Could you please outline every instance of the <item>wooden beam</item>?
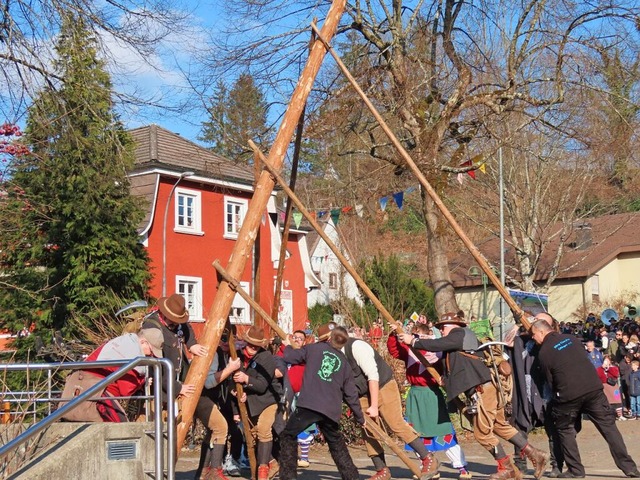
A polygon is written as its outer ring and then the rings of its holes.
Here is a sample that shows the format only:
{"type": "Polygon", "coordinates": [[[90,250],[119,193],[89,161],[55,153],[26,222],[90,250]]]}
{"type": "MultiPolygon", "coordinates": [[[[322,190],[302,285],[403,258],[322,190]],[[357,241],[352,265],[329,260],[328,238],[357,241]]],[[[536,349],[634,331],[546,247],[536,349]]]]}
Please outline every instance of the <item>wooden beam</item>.
{"type": "Polygon", "coordinates": [[[313,29],[320,41],[324,43],[340,69],[359,95],[407,165],[418,179],[421,185],[474,258],[515,315],[520,317],[520,321],[526,329],[530,329],[530,321],[520,307],[510,295],[479,250],[464,232],[446,206],[398,139],[379,113],[338,55],[324,37],[315,24],[311,24],[313,29]]]}
{"type": "MultiPolygon", "coordinates": [[[[397,321],[384,306],[355,269],[330,238],[326,234],[323,229],[317,222],[295,194],[287,185],[285,181],[267,162],[263,162],[266,169],[273,175],[275,180],[282,188],[298,209],[328,246],[351,276],[380,313],[387,321],[389,325],[395,328],[397,321]]],[[[414,352],[433,378],[440,384],[442,381],[441,377],[435,368],[429,364],[425,357],[417,350],[413,349],[414,352]]],[[[250,146],[256,153],[260,154],[257,146],[252,141],[248,141],[250,146]]]]}
{"type": "Polygon", "coordinates": [[[251,295],[242,288],[237,280],[230,275],[224,268],[216,258],[213,264],[214,267],[217,271],[236,293],[240,294],[243,299],[249,303],[249,304],[281,338],[285,338],[288,336],[277,323],[251,296],[251,295]]]}
{"type": "MultiPolygon", "coordinates": [[[[179,453],[193,418],[194,412],[228,315],[235,293],[226,282],[222,281],[219,286],[205,323],[204,330],[199,342],[209,347],[207,355],[203,357],[195,357],[192,362],[185,383],[195,385],[194,394],[182,401],[182,419],[177,428],[177,452],[179,453]]],[[[281,168],[294,131],[299,120],[314,82],[327,51],[325,44],[321,42],[314,42],[306,64],[295,88],[268,156],[268,163],[277,169],[281,168]]],[[[275,184],[268,172],[263,171],[257,181],[253,196],[228,263],[227,270],[232,277],[241,278],[252,251],[261,222],[262,217],[275,184]]],[[[346,5],[346,0],[334,0],[321,30],[323,38],[332,39],[335,34],[346,5]]]]}

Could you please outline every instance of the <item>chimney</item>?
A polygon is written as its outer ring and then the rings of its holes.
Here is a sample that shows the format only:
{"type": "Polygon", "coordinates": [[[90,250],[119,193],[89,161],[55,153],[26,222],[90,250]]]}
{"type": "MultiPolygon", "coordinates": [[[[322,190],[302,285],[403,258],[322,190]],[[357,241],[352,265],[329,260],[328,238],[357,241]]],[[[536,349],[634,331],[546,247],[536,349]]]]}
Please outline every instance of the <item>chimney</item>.
{"type": "Polygon", "coordinates": [[[575,246],[576,250],[586,250],[592,246],[592,229],[591,224],[587,223],[581,223],[576,225],[576,239],[575,246]]]}

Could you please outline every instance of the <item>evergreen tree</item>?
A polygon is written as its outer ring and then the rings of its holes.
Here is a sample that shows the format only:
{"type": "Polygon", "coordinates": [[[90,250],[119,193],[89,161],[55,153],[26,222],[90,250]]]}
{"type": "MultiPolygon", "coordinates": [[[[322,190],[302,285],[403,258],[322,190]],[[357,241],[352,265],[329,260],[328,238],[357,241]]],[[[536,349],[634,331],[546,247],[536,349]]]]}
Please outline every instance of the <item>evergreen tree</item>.
{"type": "Polygon", "coordinates": [[[253,140],[257,145],[268,148],[273,131],[267,126],[267,103],[261,90],[257,87],[253,78],[249,73],[241,74],[230,90],[223,82],[219,82],[215,90],[209,112],[210,120],[203,123],[202,133],[200,139],[212,145],[213,151],[232,160],[244,163],[251,163],[252,152],[248,145],[248,139],[253,140]]]}
{"type": "Polygon", "coordinates": [[[146,252],[140,242],[135,229],[142,217],[142,211],[130,195],[126,173],[133,165],[132,141],[112,110],[110,78],[97,54],[97,43],[79,18],[69,14],[65,19],[57,44],[55,66],[62,81],[58,88],[53,85],[46,86],[29,109],[24,141],[30,148],[31,154],[16,157],[11,175],[4,185],[5,197],[3,203],[6,218],[12,218],[14,226],[2,240],[2,266],[4,274],[0,292],[3,325],[14,330],[35,321],[38,327],[64,329],[71,314],[92,321],[112,312],[114,299],[125,300],[144,297],[149,279],[146,252]]]}

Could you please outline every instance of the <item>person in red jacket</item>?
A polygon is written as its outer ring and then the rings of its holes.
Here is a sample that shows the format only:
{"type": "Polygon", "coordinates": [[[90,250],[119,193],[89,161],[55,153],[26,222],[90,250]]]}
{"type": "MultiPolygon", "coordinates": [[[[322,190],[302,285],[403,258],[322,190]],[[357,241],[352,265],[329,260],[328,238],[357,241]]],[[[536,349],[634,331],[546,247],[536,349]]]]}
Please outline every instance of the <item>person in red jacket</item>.
{"type": "Polygon", "coordinates": [[[608,355],[605,355],[601,366],[596,369],[598,376],[603,384],[604,392],[611,407],[615,409],[617,420],[622,421],[627,419],[623,415],[623,409],[619,382],[620,372],[618,367],[612,364],[611,359],[608,355]]]}
{"type": "MultiPolygon", "coordinates": [[[[441,354],[420,350],[416,351],[400,340],[394,331],[389,336],[387,342],[387,348],[392,357],[401,360],[405,363],[407,381],[411,384],[406,401],[406,416],[408,421],[424,441],[427,450],[434,452],[443,449],[455,468],[459,470],[459,480],[468,480],[473,477],[466,468],[467,463],[463,451],[458,443],[453,426],[449,418],[446,402],[437,380],[430,374],[417,355],[420,355],[437,370],[441,370],[440,360],[441,354]]],[[[413,329],[412,333],[422,339],[435,338],[425,318],[425,322],[417,322],[413,329]]]]}
{"type": "MultiPolygon", "coordinates": [[[[124,422],[128,421],[126,414],[122,405],[110,397],[127,397],[133,395],[145,385],[147,367],[139,366],[127,372],[124,376],[108,385],[102,393],[96,395],[92,400],[84,402],[66,414],[62,418],[67,421],[102,422],[124,422]]],[[[157,329],[144,329],[137,333],[129,333],[115,338],[107,342],[91,353],[85,360],[86,362],[133,359],[140,356],[149,356],[162,357],[163,337],[161,332],[157,329]]],[[[78,370],[69,375],[66,380],[62,398],[71,398],[79,395],[117,370],[122,367],[116,366],[78,370]]],[[[64,405],[68,402],[61,402],[60,406],[64,405]]]]}

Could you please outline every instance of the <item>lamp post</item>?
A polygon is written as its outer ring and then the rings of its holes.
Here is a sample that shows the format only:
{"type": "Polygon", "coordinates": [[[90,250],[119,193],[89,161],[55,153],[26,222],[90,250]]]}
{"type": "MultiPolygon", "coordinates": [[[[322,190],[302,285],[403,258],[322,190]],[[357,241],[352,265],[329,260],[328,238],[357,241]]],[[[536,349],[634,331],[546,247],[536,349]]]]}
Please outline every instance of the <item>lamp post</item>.
{"type": "Polygon", "coordinates": [[[171,190],[167,200],[164,213],[163,230],[163,236],[162,245],[163,249],[162,268],[162,296],[165,297],[166,295],[166,234],[168,213],[172,198],[177,187],[181,180],[187,177],[194,175],[194,171],[187,171],[180,174],[178,178],[174,184],[171,190]]]}
{"type": "Polygon", "coordinates": [[[487,306],[487,293],[488,277],[485,273],[481,271],[479,267],[475,266],[469,267],[468,274],[469,276],[474,277],[481,275],[482,287],[483,287],[482,304],[482,315],[481,319],[485,321],[488,317],[487,306]]]}

